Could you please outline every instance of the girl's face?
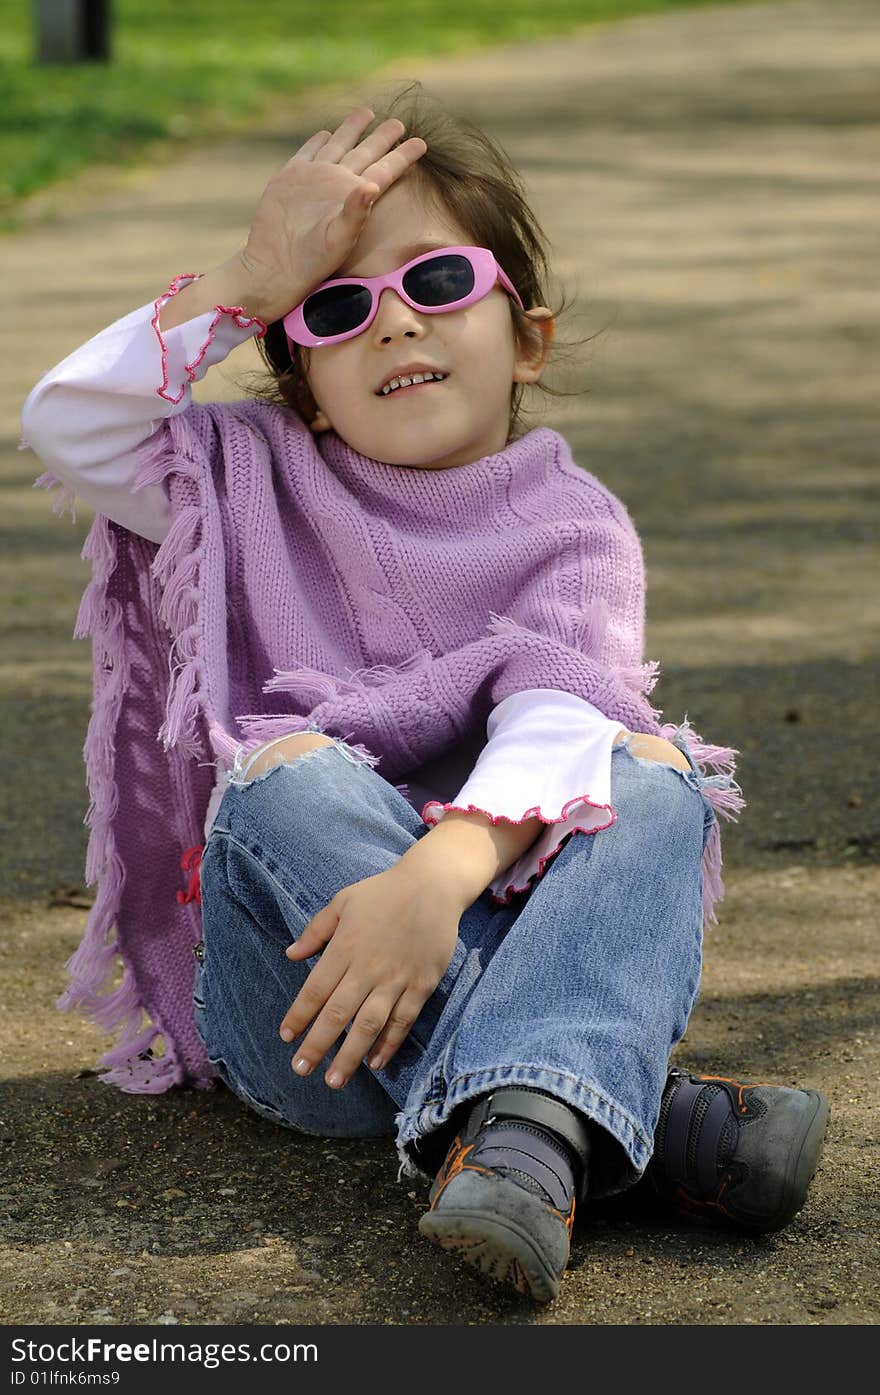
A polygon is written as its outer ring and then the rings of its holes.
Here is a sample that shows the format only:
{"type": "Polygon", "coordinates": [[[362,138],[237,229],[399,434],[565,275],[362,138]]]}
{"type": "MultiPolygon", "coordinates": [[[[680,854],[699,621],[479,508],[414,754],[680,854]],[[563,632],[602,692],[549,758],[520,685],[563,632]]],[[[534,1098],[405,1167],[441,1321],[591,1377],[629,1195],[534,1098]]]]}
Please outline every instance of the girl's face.
{"type": "MultiPolygon", "coordinates": [[[[503,450],[509,436],[512,384],[538,379],[553,336],[552,312],[541,306],[529,311],[536,324],[532,343],[524,351],[516,348],[510,299],[499,283],[482,300],[457,311],[428,314],[412,309],[389,287],[382,292],[376,318],[366,331],[339,344],[316,347],[306,352],[306,377],[319,411],[311,430],[333,429],[353,450],[384,463],[440,470],[466,464],[503,450]],[[381,385],[414,362],[450,375],[443,381],[381,395],[381,385]]],[[[406,176],[388,189],[376,202],[348,260],[333,276],[378,275],[398,267],[432,246],[474,245],[473,239],[448,215],[426,208],[412,176],[406,176]]]]}

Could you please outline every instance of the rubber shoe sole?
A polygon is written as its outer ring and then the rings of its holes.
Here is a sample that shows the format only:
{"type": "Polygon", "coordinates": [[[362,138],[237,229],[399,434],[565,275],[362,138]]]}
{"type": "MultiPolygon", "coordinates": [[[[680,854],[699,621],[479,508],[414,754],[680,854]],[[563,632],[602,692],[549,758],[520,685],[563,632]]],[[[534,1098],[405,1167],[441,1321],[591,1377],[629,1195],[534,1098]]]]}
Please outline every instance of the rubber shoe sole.
{"type": "Polygon", "coordinates": [[[492,1279],[512,1286],[520,1294],[546,1304],[558,1295],[560,1280],[568,1262],[572,1216],[567,1218],[515,1183],[493,1175],[462,1171],[448,1183],[434,1206],[419,1219],[419,1232],[492,1279]]]}

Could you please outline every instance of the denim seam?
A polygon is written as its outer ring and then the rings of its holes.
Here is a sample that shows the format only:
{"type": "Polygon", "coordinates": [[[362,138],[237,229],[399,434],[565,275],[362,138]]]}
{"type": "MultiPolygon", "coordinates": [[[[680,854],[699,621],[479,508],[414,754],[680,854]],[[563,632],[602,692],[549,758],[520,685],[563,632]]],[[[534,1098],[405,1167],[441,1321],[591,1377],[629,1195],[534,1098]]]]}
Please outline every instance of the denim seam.
{"type": "MultiPolygon", "coordinates": [[[[299,913],[309,915],[308,911],[298,902],[294,895],[281,884],[266,865],[265,861],[254,853],[247,845],[243,843],[229,831],[215,829],[211,832],[225,837],[240,851],[246,855],[250,861],[256,864],[271,883],[299,913]]],[[[304,889],[316,903],[322,898],[308,886],[304,884],[304,889]]]]}
{"type": "Polygon", "coordinates": [[[270,1122],[296,1129],[276,1106],[262,1099],[242,1081],[240,1076],[232,1071],[227,1061],[221,1056],[212,1057],[209,1051],[208,1056],[209,1061],[228,1088],[259,1115],[270,1122]]]}

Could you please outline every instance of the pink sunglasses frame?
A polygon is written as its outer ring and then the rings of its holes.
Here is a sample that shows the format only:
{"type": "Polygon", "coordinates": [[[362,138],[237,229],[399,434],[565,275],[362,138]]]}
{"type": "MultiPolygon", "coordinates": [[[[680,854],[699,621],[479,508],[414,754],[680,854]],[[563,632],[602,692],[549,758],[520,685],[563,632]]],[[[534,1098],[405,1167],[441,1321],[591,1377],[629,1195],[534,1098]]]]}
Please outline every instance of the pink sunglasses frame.
{"type": "Polygon", "coordinates": [[[283,317],[283,324],[289,343],[311,348],[338,343],[361,334],[369,328],[376,316],[382,291],[390,287],[412,308],[422,313],[444,313],[464,308],[485,297],[499,282],[520,308],[524,309],[520,296],[489,248],[470,246],[451,246],[430,250],[388,273],[373,277],[354,277],[333,279],[323,282],[283,317]],[[449,254],[463,255],[471,264],[474,274],[474,287],[468,295],[456,301],[437,306],[423,306],[412,300],[403,287],[403,278],[409,270],[423,262],[449,254]],[[304,308],[309,298],[328,287],[354,285],[368,289],[372,299],[371,309],[364,321],[353,329],[323,338],[314,336],[305,325],[304,308]]]}

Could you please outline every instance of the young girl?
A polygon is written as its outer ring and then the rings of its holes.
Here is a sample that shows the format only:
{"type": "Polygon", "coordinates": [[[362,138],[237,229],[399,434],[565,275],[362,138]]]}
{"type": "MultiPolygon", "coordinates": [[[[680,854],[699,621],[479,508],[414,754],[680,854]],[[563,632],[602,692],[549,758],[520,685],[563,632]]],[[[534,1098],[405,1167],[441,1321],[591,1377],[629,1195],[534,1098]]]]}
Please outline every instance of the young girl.
{"type": "Polygon", "coordinates": [[[120,1042],[104,1057],[105,1079],[135,1092],[223,1081],[261,1115],[301,1132],[339,1136],[395,1134],[403,1170],[434,1178],[422,1233],[537,1300],[552,1299],[566,1266],[576,1202],[630,1188],[649,1166],[659,1194],[758,1231],[782,1226],[804,1202],[828,1113],[819,1094],[667,1072],[699,990],[702,927],[722,893],[718,819],[743,807],[731,749],[705,745],[687,724],[661,726],[647,699],[658,665],[643,662],[644,578],[639,537],[624,505],[573,460],[565,440],[549,427],[520,431],[519,398],[548,363],[556,319],[545,298],[543,237],[506,156],[482,131],[416,105],[380,120],[366,107],[312,136],[266,186],[243,247],[212,272],[179,275],[157,300],[120,320],[50,371],[27,398],[23,432],[49,468],[39,483],[77,491],[98,511],[84,553],[94,564],[74,634],[93,635],[95,694],[85,751],[91,800],[87,877],[99,890],[61,1007],[79,1003],[120,1042]],[[255,334],[276,380],[276,399],[196,406],[189,384],[255,334]],[[106,992],[117,953],[125,968],[119,988],[106,992]]]}

